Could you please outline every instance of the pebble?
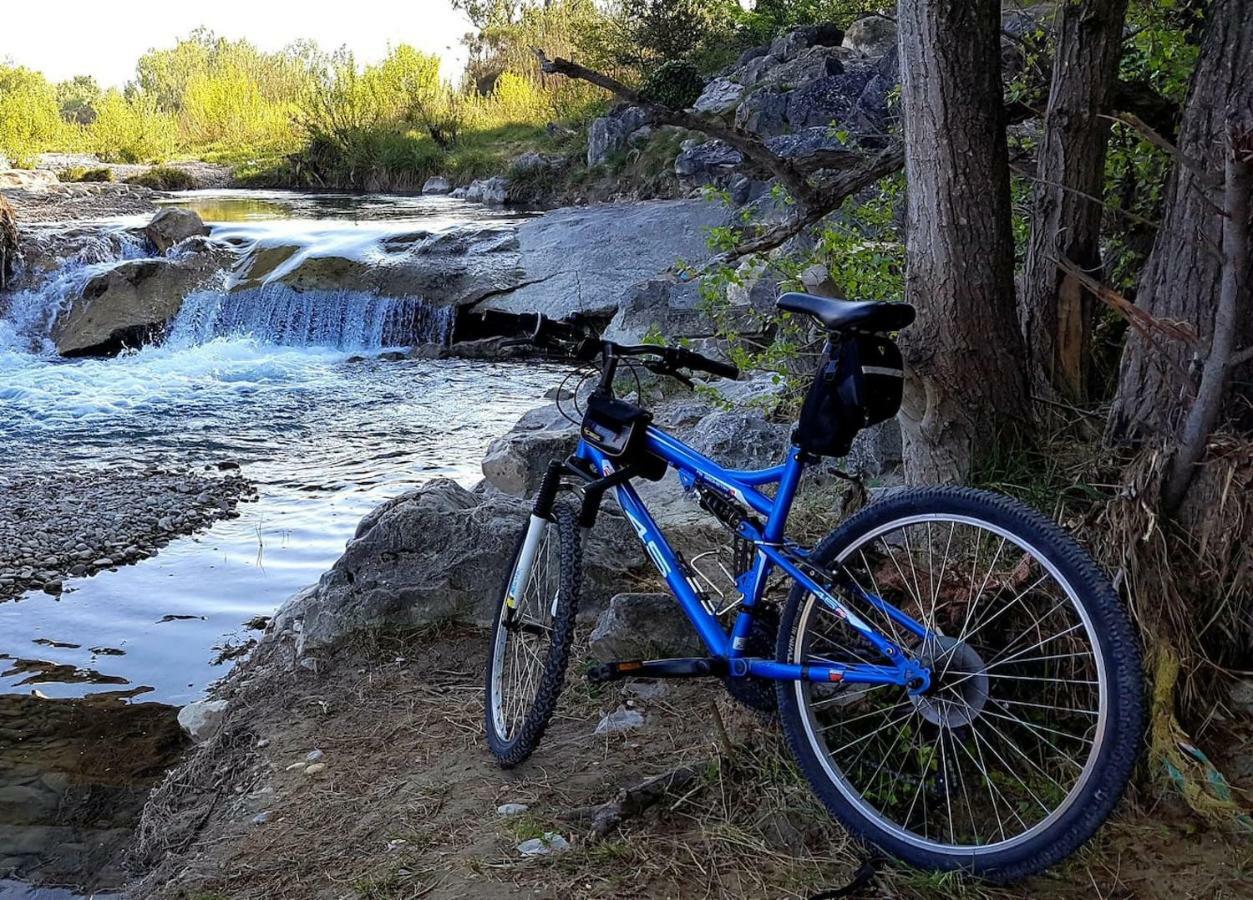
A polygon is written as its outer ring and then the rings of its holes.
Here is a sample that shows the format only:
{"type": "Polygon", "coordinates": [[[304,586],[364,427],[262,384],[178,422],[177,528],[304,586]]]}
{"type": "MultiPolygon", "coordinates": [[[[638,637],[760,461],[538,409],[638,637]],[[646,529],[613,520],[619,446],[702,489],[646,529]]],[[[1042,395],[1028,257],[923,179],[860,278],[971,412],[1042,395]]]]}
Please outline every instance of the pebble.
{"type": "Polygon", "coordinates": [[[569,842],[562,836],[553,832],[547,832],[540,838],[534,838],[524,841],[517,846],[518,852],[525,856],[534,856],[545,855],[555,852],[560,852],[570,848],[569,842]]]}
{"type": "Polygon", "coordinates": [[[507,817],[516,816],[528,811],[529,807],[527,804],[517,803],[506,803],[497,807],[497,813],[502,816],[507,817]]]}
{"type": "Polygon", "coordinates": [[[180,534],[192,532],[224,516],[235,516],[234,506],[256,495],[252,484],[238,474],[207,477],[138,466],[119,466],[103,470],[49,473],[37,471],[0,482],[0,601],[73,577],[83,577],[155,554],[156,550],[180,534]],[[171,528],[159,528],[160,521],[171,528]]]}
{"type": "Polygon", "coordinates": [[[255,825],[264,825],[269,819],[271,814],[269,810],[263,811],[255,815],[252,819],[252,823],[255,825]]]}
{"type": "Polygon", "coordinates": [[[259,749],[263,749],[269,746],[271,740],[264,738],[262,738],[257,741],[255,746],[259,749]]]}
{"type": "Polygon", "coordinates": [[[326,764],[318,762],[307,766],[304,771],[306,775],[315,776],[320,774],[325,771],[327,767],[326,764]]]}
{"type": "Polygon", "coordinates": [[[320,749],[315,749],[306,754],[306,761],[311,763],[319,761],[323,758],[324,754],[320,749]]]}
{"type": "Polygon", "coordinates": [[[625,732],[643,727],[645,723],[644,715],[638,710],[621,707],[603,717],[594,730],[594,734],[601,735],[625,732]]]}

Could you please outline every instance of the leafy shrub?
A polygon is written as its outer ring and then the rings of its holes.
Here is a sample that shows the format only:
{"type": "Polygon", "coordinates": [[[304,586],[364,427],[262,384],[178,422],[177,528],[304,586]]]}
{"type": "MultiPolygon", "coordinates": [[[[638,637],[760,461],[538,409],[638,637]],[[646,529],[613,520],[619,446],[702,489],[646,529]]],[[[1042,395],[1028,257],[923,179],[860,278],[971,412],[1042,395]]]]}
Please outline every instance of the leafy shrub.
{"type": "Polygon", "coordinates": [[[13,67],[0,64],[0,153],[8,157],[17,167],[32,167],[36,156],[54,144],[64,129],[54,89],[40,74],[22,67],[13,67]]]}
{"type": "Polygon", "coordinates": [[[103,161],[131,163],[162,162],[173,154],[177,147],[177,125],[173,117],[158,110],[154,99],[142,93],[129,100],[116,90],[111,90],[103,96],[98,106],[96,119],[89,128],[90,145],[103,161]]]}
{"type": "Polygon", "coordinates": [[[185,170],[170,166],[156,166],[144,172],[125,179],[126,183],[138,185],[160,191],[172,191],[191,190],[198,186],[195,177],[185,170]]]}
{"type": "Polygon", "coordinates": [[[651,71],[641,87],[640,94],[646,98],[675,109],[682,109],[691,106],[700,95],[704,87],[704,80],[693,63],[680,60],[672,60],[661,64],[651,71]]]}
{"type": "Polygon", "coordinates": [[[115,180],[114,172],[111,168],[105,167],[90,168],[80,166],[63,169],[58,172],[58,179],[63,182],[111,182],[115,180]]]}

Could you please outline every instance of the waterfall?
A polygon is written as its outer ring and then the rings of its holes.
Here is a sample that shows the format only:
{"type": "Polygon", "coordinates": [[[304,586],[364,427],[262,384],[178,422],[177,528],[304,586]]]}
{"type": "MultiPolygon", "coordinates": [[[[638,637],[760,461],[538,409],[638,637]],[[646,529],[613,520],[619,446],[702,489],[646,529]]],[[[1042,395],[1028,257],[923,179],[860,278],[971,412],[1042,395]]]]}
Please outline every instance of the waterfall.
{"type": "Polygon", "coordinates": [[[289,346],[314,346],[365,351],[427,343],[447,343],[451,336],[455,312],[454,308],[429,305],[418,298],[391,298],[354,290],[319,290],[297,291],[279,282],[240,292],[202,291],[187,296],[165,342],[174,347],[199,345],[218,337],[249,337],[267,343],[289,346]]]}

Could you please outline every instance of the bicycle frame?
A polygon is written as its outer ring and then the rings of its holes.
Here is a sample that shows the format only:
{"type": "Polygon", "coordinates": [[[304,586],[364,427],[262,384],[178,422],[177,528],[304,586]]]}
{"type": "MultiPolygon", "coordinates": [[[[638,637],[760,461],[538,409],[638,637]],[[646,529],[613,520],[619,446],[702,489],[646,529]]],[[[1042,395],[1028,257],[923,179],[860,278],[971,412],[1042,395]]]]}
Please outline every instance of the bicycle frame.
{"type": "MultiPolygon", "coordinates": [[[[918,694],[930,684],[930,671],[910,658],[896,643],[880,633],[802,568],[810,552],[785,540],[785,527],[806,463],[805,454],[793,446],[782,464],[759,470],[731,470],[722,467],[657,427],[647,428],[646,449],[674,467],[686,491],[703,484],[738,501],[744,507],[765,518],[761,523],[747,519],[739,525],[739,535],[755,545],[756,553],[751,568],[736,580],[743,600],[730,635],[706,607],[680,560],[628,480],[615,486],[617,500],[651,558],[713,658],[726,661],[730,677],[755,677],[782,681],[837,682],[873,685],[901,685],[918,694]],[[825,664],[797,664],[744,656],[755,608],[776,566],[805,588],[866,639],[885,660],[884,665],[823,660],[825,664]],[[773,500],[758,489],[766,485],[778,485],[773,500]]],[[[923,625],[881,598],[861,590],[850,579],[846,589],[914,635],[925,639],[929,633],[923,625]]],[[[606,477],[616,472],[613,462],[595,448],[581,440],[573,456],[606,477]]]]}

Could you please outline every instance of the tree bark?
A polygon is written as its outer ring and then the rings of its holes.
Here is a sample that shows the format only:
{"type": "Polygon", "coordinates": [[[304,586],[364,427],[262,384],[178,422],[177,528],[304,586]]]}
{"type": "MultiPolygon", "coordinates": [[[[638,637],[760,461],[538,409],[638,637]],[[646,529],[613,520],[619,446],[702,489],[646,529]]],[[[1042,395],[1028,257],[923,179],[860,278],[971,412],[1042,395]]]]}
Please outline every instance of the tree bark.
{"type": "Polygon", "coordinates": [[[987,451],[1000,442],[1016,440],[1030,425],[1023,345],[1015,308],[1008,160],[1000,62],[1000,4],[994,0],[901,0],[898,16],[898,38],[901,58],[907,195],[906,218],[906,299],[918,308],[918,322],[901,335],[908,371],[901,417],[906,477],[912,483],[964,482],[987,451]]]}
{"type": "Polygon", "coordinates": [[[1107,115],[1115,93],[1127,0],[1080,0],[1063,4],[1058,26],[1051,84],[1042,140],[1038,152],[1038,179],[1034,193],[1032,226],[1020,298],[1020,315],[1033,391],[1043,396],[1082,401],[1087,397],[1090,373],[1090,350],[1095,300],[1079,281],[1058,267],[1057,259],[1068,258],[1099,279],[1101,263],[1099,244],[1105,159],[1109,127],[1107,115]]]}
{"type": "MultiPolygon", "coordinates": [[[[1149,440],[1175,441],[1196,393],[1196,380],[1204,354],[1213,341],[1223,273],[1222,233],[1223,225],[1221,186],[1229,121],[1247,120],[1253,107],[1253,0],[1214,0],[1181,123],[1178,150],[1189,165],[1177,164],[1169,184],[1163,220],[1137,290],[1136,305],[1155,318],[1188,323],[1199,338],[1195,344],[1157,340],[1138,334],[1129,335],[1121,361],[1118,389],[1108,422],[1107,437],[1111,442],[1136,444],[1149,440]]],[[[1243,349],[1253,344],[1253,317],[1246,302],[1236,315],[1234,346],[1243,349]]],[[[1223,404],[1229,408],[1231,389],[1253,399],[1249,379],[1236,372],[1223,404]]]]}

